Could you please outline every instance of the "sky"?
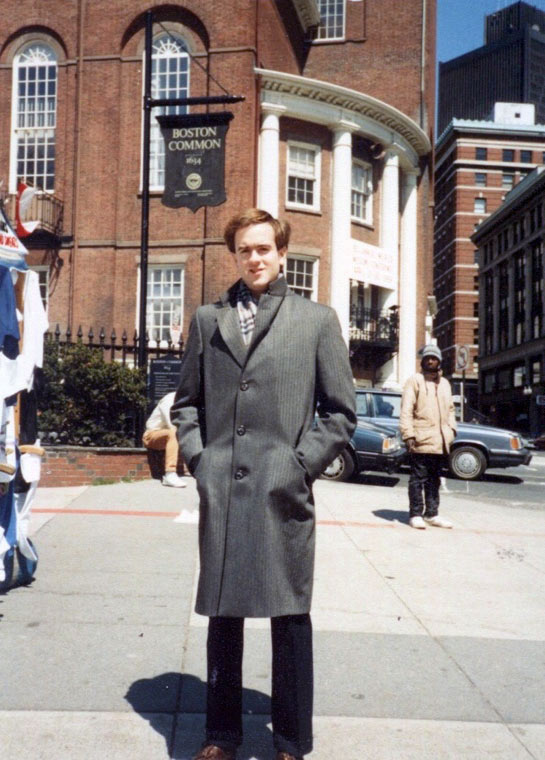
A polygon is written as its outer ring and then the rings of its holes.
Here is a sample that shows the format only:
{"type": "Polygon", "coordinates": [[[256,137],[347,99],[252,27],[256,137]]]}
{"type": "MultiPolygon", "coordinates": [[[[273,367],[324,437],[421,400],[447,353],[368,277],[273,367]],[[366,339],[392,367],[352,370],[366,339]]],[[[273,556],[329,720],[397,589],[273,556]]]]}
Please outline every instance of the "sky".
{"type": "MultiPolygon", "coordinates": [[[[484,19],[486,15],[502,9],[512,4],[515,0],[437,0],[437,61],[446,61],[479,47],[483,44],[484,34],[484,19]]],[[[545,0],[527,0],[528,4],[545,11],[545,0]]]]}

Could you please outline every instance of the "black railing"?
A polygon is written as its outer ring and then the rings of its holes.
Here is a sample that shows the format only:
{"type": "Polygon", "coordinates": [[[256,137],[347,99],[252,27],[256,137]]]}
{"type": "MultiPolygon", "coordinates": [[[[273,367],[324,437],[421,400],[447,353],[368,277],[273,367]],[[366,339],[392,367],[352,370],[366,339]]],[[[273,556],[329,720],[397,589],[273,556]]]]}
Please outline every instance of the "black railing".
{"type": "Polygon", "coordinates": [[[399,320],[396,308],[380,311],[376,309],[352,306],[350,314],[350,325],[349,334],[350,342],[359,346],[365,344],[373,348],[383,348],[393,350],[397,349],[399,337],[399,320]]]}
{"type": "MultiPolygon", "coordinates": [[[[88,331],[85,339],[81,325],[74,336],[69,327],[63,335],[58,324],[54,331],[46,333],[46,340],[53,340],[60,346],[80,342],[91,348],[102,349],[104,358],[111,361],[119,361],[124,365],[137,366],[139,341],[137,329],[134,331],[130,340],[125,328],[118,339],[116,329],[112,329],[108,339],[104,327],[101,328],[97,339],[92,326],[88,331]]],[[[146,332],[147,359],[167,357],[182,358],[184,350],[184,343],[180,333],[180,339],[176,343],[171,340],[159,341],[150,340],[149,334],[146,332]]]]}

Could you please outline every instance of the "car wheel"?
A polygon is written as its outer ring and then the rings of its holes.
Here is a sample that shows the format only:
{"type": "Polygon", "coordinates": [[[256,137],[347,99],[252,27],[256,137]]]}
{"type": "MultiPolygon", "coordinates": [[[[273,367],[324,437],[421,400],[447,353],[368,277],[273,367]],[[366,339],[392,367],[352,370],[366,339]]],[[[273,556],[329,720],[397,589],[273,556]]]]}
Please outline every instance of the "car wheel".
{"type": "Polygon", "coordinates": [[[461,446],[454,449],[451,453],[449,459],[449,464],[452,474],[461,479],[468,480],[474,480],[479,478],[484,473],[487,464],[485,456],[479,449],[472,446],[461,446]]]}
{"type": "Polygon", "coordinates": [[[349,451],[345,450],[334,459],[322,474],[322,477],[326,479],[340,482],[348,480],[354,472],[354,461],[349,451]]]}

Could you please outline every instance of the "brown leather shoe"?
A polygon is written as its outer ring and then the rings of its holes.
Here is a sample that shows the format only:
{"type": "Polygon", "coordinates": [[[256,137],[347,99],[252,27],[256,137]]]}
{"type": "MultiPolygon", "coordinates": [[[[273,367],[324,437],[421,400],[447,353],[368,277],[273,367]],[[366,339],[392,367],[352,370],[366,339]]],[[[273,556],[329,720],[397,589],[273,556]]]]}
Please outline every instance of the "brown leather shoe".
{"type": "Polygon", "coordinates": [[[202,748],[198,754],[192,760],[235,760],[236,756],[236,752],[225,750],[213,744],[209,744],[202,748]]]}
{"type": "Polygon", "coordinates": [[[284,752],[279,751],[276,756],[276,760],[304,760],[301,758],[299,758],[291,754],[284,752]]]}

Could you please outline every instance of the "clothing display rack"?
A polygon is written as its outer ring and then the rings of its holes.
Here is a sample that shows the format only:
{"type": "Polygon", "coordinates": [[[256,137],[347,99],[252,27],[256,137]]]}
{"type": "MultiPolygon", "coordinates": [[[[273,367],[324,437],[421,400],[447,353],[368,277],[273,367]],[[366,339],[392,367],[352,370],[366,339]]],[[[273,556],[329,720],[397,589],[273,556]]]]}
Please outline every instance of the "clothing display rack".
{"type": "Polygon", "coordinates": [[[2,207],[0,207],[0,591],[5,591],[14,586],[27,584],[33,579],[39,557],[28,535],[31,510],[40,476],[41,461],[44,451],[40,444],[37,428],[37,393],[42,382],[43,350],[44,334],[49,326],[41,297],[37,273],[28,269],[26,261],[26,249],[16,236],[2,207]]]}

